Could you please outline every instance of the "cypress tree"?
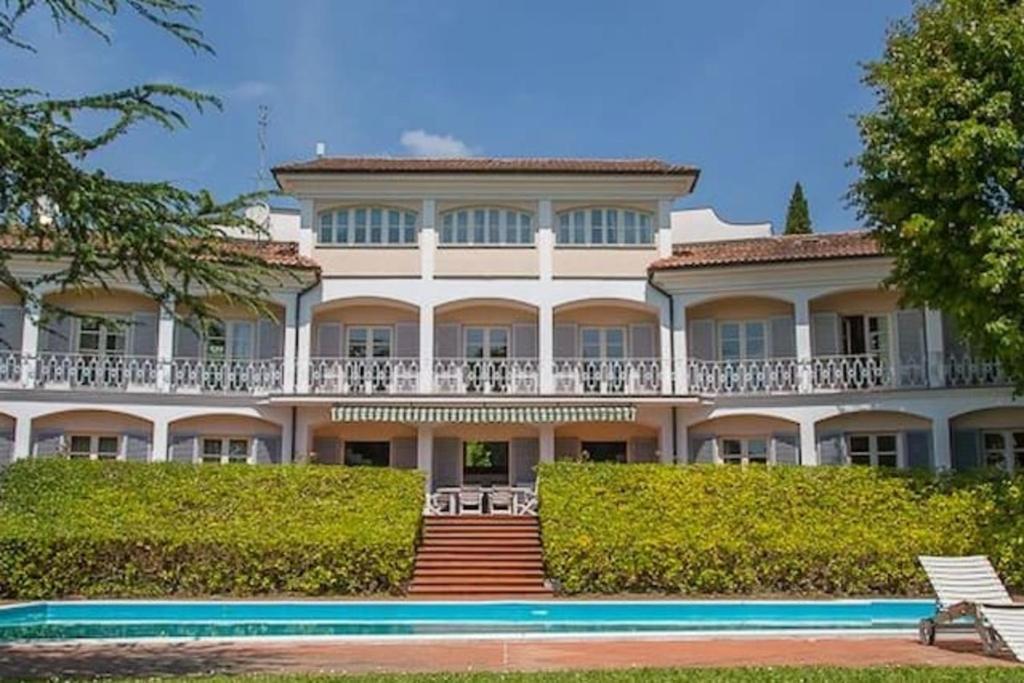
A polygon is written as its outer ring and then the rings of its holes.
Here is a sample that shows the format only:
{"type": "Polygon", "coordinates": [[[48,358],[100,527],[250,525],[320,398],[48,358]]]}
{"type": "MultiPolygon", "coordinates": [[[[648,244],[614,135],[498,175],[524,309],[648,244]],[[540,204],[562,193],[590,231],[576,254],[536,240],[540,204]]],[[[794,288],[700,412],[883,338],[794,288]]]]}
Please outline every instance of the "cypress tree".
{"type": "Polygon", "coordinates": [[[785,229],[785,234],[808,234],[812,232],[812,224],[809,211],[809,207],[801,185],[798,181],[793,190],[789,203],[787,211],[785,229]]]}

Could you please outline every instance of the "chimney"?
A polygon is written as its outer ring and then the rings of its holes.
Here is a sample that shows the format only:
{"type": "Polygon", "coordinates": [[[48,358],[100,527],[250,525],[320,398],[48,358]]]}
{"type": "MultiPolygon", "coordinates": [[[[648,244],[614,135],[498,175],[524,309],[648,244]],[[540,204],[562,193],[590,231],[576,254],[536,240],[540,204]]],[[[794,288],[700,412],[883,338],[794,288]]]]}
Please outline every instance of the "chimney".
{"type": "Polygon", "coordinates": [[[317,142],[315,148],[315,153],[317,158],[324,158],[326,151],[326,146],[324,142],[317,142]]]}

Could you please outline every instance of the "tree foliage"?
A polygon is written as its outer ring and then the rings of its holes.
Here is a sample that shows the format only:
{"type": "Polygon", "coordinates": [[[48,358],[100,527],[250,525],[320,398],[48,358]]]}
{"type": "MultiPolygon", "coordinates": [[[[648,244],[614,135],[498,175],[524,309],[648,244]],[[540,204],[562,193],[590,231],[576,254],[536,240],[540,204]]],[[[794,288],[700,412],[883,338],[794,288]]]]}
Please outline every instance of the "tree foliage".
{"type": "MultiPolygon", "coordinates": [[[[118,140],[140,123],[153,123],[173,132],[187,125],[186,112],[221,108],[219,99],[174,85],[150,84],[107,93],[58,100],[29,86],[0,88],[0,241],[0,283],[20,295],[26,303],[39,305],[47,316],[57,308],[38,295],[40,287],[70,291],[95,287],[106,288],[119,281],[134,282],[172,311],[171,301],[182,305],[202,320],[212,315],[207,295],[216,294],[263,310],[268,281],[285,275],[263,261],[254,250],[240,248],[227,237],[243,232],[259,238],[265,229],[243,211],[259,198],[251,194],[219,202],[206,190],[186,190],[165,182],[151,182],[116,178],[90,164],[94,154],[118,140]],[[12,270],[12,257],[22,251],[35,252],[48,264],[43,274],[30,279],[12,270]]],[[[178,0],[0,0],[0,41],[11,49],[36,50],[17,36],[18,23],[34,10],[47,11],[59,29],[69,24],[85,28],[108,40],[99,18],[125,8],[172,35],[194,51],[212,51],[195,24],[198,6],[178,0]]]]}
{"type": "Polygon", "coordinates": [[[902,290],[910,304],[937,307],[952,316],[975,354],[997,359],[1020,389],[1024,386],[1024,58],[1024,4],[1014,0],[931,0],[918,3],[911,17],[891,26],[882,58],[866,65],[864,81],[877,96],[877,110],[858,119],[864,149],[856,161],[861,173],[850,196],[895,264],[890,282],[902,290]]]}
{"type": "Polygon", "coordinates": [[[798,181],[794,187],[789,203],[786,216],[785,234],[789,235],[794,234],[808,234],[812,232],[812,224],[808,204],[801,185],[798,181]]]}

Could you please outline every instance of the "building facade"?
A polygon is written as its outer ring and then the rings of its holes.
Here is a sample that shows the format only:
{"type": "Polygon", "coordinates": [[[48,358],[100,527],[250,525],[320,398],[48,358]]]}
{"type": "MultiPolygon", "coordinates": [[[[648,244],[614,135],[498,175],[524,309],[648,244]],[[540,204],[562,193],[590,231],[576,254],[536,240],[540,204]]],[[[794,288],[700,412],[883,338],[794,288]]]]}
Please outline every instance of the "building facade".
{"type": "MultiPolygon", "coordinates": [[[[298,201],[299,211],[274,211],[268,218],[274,241],[252,244],[269,260],[293,269],[297,277],[273,291],[273,318],[258,319],[249,309],[216,302],[219,321],[199,334],[125,282],[107,292],[39,292],[71,310],[117,317],[128,324],[116,327],[72,318],[43,325],[12,293],[0,291],[0,460],[52,455],[161,461],[371,465],[423,469],[433,489],[471,484],[530,484],[538,463],[563,458],[629,462],[837,465],[949,468],[1024,466],[1024,412],[996,365],[972,357],[939,311],[902,308],[898,294],[880,288],[891,263],[862,232],[773,238],[769,225],[724,224],[711,210],[672,211],[673,203],[694,191],[698,170],[653,160],[320,158],[274,169],[280,188],[298,201]]],[[[12,244],[13,263],[29,277],[53,266],[12,244]]]]}

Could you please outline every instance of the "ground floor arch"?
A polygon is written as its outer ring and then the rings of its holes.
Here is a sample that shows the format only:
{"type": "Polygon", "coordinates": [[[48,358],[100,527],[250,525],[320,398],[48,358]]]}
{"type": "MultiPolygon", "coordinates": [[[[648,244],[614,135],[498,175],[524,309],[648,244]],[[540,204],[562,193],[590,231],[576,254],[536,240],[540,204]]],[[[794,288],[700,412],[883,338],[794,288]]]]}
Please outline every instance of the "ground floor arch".
{"type": "Polygon", "coordinates": [[[54,411],[31,418],[31,456],[36,457],[68,456],[76,458],[145,461],[151,458],[153,447],[153,424],[151,420],[130,413],[103,409],[74,409],[54,411]]]}

